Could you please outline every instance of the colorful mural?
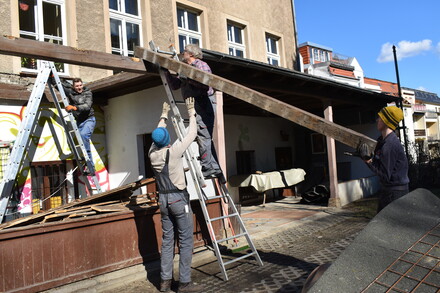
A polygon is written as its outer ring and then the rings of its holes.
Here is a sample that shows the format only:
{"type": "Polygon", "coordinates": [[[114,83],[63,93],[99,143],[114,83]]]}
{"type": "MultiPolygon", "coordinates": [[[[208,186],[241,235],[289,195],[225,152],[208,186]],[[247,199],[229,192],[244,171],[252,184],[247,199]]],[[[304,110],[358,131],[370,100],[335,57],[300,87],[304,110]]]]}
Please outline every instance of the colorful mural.
{"type": "MultiPolygon", "coordinates": [[[[32,213],[33,209],[32,188],[30,166],[30,162],[42,162],[68,160],[73,159],[66,137],[65,131],[60,122],[60,118],[55,108],[50,108],[50,104],[40,106],[41,113],[35,133],[31,137],[31,151],[25,155],[24,163],[16,179],[18,186],[18,201],[17,212],[25,214],[32,213]]],[[[96,175],[99,179],[102,190],[105,191],[109,189],[109,176],[107,170],[108,161],[105,143],[105,124],[103,111],[98,107],[94,106],[95,115],[97,122],[92,138],[92,157],[94,161],[96,170],[96,175]]],[[[18,106],[0,105],[0,141],[15,141],[26,110],[26,106],[18,106]]],[[[84,182],[78,181],[79,192],[85,195],[86,191],[84,182]]],[[[34,204],[41,204],[41,201],[34,201],[34,204]]],[[[34,207],[34,212],[39,210],[34,207]]]]}

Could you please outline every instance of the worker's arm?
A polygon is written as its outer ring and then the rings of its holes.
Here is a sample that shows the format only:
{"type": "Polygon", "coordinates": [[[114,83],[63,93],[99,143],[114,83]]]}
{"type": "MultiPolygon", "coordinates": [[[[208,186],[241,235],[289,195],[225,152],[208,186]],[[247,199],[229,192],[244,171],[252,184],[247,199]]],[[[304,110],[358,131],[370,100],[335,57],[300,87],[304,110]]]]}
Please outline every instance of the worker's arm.
{"type": "Polygon", "coordinates": [[[163,103],[162,112],[157,127],[162,127],[166,128],[167,125],[166,122],[168,119],[168,113],[170,109],[170,107],[168,103],[166,102],[163,103]]]}
{"type": "Polygon", "coordinates": [[[196,110],[195,112],[194,105],[195,101],[193,97],[188,97],[185,101],[188,110],[189,120],[189,124],[188,131],[184,138],[179,142],[180,141],[176,142],[172,147],[173,151],[169,153],[176,157],[181,157],[185,151],[195,139],[197,135],[196,110]]]}

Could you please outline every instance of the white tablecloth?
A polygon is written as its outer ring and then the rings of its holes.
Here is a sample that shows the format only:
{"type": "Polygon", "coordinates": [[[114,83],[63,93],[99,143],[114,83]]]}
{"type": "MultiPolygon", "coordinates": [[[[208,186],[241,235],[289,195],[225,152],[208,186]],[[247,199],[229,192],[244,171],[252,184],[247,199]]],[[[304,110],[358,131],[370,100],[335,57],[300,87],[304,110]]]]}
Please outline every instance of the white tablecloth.
{"type": "Polygon", "coordinates": [[[296,168],[298,169],[293,169],[277,171],[269,172],[260,174],[238,175],[229,177],[229,184],[233,187],[246,187],[251,186],[258,192],[264,192],[271,189],[278,188],[284,188],[295,185],[304,180],[305,172],[303,169],[296,168]]]}

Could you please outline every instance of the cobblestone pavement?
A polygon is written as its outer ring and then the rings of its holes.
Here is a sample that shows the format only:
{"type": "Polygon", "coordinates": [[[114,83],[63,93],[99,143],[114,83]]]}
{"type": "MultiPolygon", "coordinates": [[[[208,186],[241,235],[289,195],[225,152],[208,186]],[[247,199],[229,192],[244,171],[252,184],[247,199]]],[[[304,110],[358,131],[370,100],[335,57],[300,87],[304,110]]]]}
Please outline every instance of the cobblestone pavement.
{"type": "MultiPolygon", "coordinates": [[[[212,253],[208,253],[202,258],[195,257],[193,263],[193,281],[206,287],[204,292],[275,292],[279,293],[290,292],[300,292],[306,279],[313,269],[322,264],[334,261],[368,223],[370,219],[351,210],[317,207],[315,215],[291,222],[276,228],[271,226],[269,233],[259,233],[253,239],[264,265],[261,268],[253,258],[248,258],[227,267],[229,281],[223,281],[218,264],[212,253]]],[[[132,282],[124,287],[123,292],[158,292],[155,286],[159,280],[159,271],[149,271],[147,280],[140,280],[132,282]]],[[[120,292],[120,289],[105,292],[120,292]]],[[[173,284],[173,290],[178,289],[173,284]]]]}

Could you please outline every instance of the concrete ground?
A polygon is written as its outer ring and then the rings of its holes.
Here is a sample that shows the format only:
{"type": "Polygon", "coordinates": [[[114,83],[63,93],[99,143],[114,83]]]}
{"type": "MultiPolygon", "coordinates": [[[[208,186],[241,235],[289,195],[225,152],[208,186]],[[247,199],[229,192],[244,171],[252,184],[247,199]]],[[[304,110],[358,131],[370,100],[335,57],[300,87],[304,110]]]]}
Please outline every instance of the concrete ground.
{"type": "MultiPolygon", "coordinates": [[[[288,197],[270,203],[266,203],[265,207],[258,205],[250,206],[241,208],[242,217],[264,264],[261,268],[253,258],[246,258],[227,267],[228,281],[223,281],[219,266],[213,252],[205,248],[196,250],[194,255],[192,277],[194,282],[204,286],[204,292],[300,292],[307,277],[318,265],[334,261],[368,223],[375,213],[376,199],[365,200],[341,209],[317,205],[300,204],[300,198],[288,197]]],[[[159,262],[155,261],[145,265],[140,265],[47,291],[48,292],[159,292],[157,288],[160,279],[159,272],[159,262]]],[[[177,282],[172,287],[173,291],[177,291],[177,282]]]]}

